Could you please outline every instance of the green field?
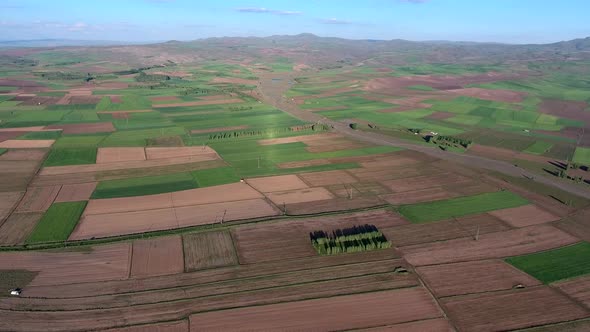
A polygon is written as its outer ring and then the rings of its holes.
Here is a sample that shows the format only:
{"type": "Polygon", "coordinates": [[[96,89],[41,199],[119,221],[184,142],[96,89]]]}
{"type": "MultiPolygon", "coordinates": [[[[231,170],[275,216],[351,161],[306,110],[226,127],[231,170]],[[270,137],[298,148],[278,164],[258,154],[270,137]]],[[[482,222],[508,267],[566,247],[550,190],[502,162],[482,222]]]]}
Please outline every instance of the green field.
{"type": "Polygon", "coordinates": [[[586,242],[581,242],[576,244],[565,247],[537,253],[509,258],[506,261],[521,270],[531,275],[546,284],[562,280],[576,277],[590,273],[590,243],[586,242]]]}
{"type": "Polygon", "coordinates": [[[44,166],[58,166],[71,165],[92,164],[96,163],[96,159],[97,149],[95,148],[82,147],[82,148],[75,147],[73,148],[55,148],[51,150],[49,154],[44,163],[44,166]]]}
{"type": "Polygon", "coordinates": [[[84,202],[73,202],[55,203],[47,210],[26,241],[26,243],[48,242],[57,241],[65,241],[74,229],[80,217],[86,206],[87,202],[83,201],[84,202]]]}
{"type": "Polygon", "coordinates": [[[527,200],[509,191],[499,191],[497,192],[487,193],[476,195],[437,201],[406,205],[400,206],[399,212],[410,221],[414,223],[422,223],[435,221],[496,210],[515,207],[528,204],[527,200]]]}
{"type": "Polygon", "coordinates": [[[572,161],[581,164],[586,165],[590,165],[590,148],[581,147],[577,147],[574,154],[573,159],[572,161]]]}
{"type": "Polygon", "coordinates": [[[30,132],[21,136],[20,136],[16,139],[29,140],[45,140],[58,139],[61,135],[61,131],[40,131],[36,132],[30,132]]]}
{"type": "Polygon", "coordinates": [[[191,172],[192,175],[199,187],[205,187],[225,184],[232,183],[240,181],[240,177],[236,175],[235,170],[231,167],[219,167],[221,168],[216,168],[199,170],[191,172]]]}
{"type": "Polygon", "coordinates": [[[536,154],[540,155],[545,153],[550,150],[553,146],[553,144],[548,142],[542,141],[536,141],[535,143],[525,149],[524,152],[530,153],[532,154],[536,154]]]}
{"type": "Polygon", "coordinates": [[[197,188],[197,184],[191,173],[174,173],[172,174],[160,175],[156,176],[129,178],[116,180],[100,181],[92,195],[92,198],[97,199],[149,195],[197,188]]]}

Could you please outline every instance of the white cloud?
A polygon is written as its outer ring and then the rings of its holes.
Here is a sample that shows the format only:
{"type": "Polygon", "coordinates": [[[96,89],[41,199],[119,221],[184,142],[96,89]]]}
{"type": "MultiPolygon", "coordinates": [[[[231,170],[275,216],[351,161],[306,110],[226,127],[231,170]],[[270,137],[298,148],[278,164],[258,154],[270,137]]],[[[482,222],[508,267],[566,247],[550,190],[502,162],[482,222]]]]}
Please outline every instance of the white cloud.
{"type": "Polygon", "coordinates": [[[261,13],[265,14],[284,15],[299,15],[303,13],[299,11],[297,11],[275,10],[262,7],[250,7],[246,8],[240,8],[236,9],[236,11],[244,13],[261,13]]]}

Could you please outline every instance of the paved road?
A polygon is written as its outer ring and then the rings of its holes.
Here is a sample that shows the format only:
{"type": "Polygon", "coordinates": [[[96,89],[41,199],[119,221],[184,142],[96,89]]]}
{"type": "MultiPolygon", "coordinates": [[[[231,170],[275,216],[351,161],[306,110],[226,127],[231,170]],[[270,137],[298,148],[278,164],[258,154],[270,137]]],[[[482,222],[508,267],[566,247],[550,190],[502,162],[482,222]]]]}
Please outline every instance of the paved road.
{"type": "Polygon", "coordinates": [[[576,184],[564,182],[556,178],[552,178],[534,173],[506,162],[473,155],[455,153],[417,144],[397,138],[376,133],[353,130],[346,124],[328,119],[312,112],[302,110],[289,99],[282,97],[291,86],[290,81],[294,77],[289,74],[261,73],[257,92],[263,101],[288,113],[302,120],[310,122],[320,122],[334,127],[335,131],[361,141],[382,145],[390,145],[420,152],[440,159],[447,160],[478,168],[490,170],[516,177],[524,176],[533,179],[537,182],[560,189],[573,194],[590,199],[590,190],[576,184]]]}

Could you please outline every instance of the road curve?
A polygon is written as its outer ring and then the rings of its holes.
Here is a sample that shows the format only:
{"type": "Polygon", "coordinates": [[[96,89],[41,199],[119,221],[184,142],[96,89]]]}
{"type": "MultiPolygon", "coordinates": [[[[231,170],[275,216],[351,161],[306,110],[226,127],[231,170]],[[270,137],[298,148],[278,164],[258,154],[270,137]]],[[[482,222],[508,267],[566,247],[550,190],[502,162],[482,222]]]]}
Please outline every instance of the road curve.
{"type": "Polygon", "coordinates": [[[335,131],[358,140],[380,145],[394,146],[416,151],[441,159],[459,163],[467,166],[490,170],[515,177],[525,176],[539,183],[545,184],[584,198],[590,199],[590,190],[573,183],[567,183],[555,178],[551,178],[534,173],[506,162],[479,156],[455,153],[414,143],[397,138],[376,133],[353,130],[346,124],[328,119],[315,113],[302,110],[284,95],[291,86],[293,76],[289,74],[265,73],[259,73],[260,79],[257,90],[258,97],[263,101],[304,121],[311,122],[319,122],[333,126],[335,131]]]}

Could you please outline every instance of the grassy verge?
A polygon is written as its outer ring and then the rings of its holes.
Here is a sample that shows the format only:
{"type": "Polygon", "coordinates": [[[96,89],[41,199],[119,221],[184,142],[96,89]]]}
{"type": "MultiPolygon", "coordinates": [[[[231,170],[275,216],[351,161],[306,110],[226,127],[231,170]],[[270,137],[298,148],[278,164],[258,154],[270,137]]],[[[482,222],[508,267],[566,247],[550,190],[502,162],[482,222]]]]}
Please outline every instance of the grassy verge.
{"type": "Polygon", "coordinates": [[[196,188],[197,184],[190,173],[175,173],[163,175],[131,178],[114,180],[100,181],[91,197],[95,199],[123,197],[149,195],[176,191],[196,188]]]}
{"type": "Polygon", "coordinates": [[[74,229],[87,203],[85,200],[81,202],[75,202],[55,203],[49,208],[28,238],[26,243],[32,243],[56,241],[65,241],[74,229]]]}
{"type": "Polygon", "coordinates": [[[576,277],[590,273],[590,243],[586,242],[582,242],[573,245],[543,252],[520,256],[509,258],[506,261],[521,270],[531,275],[546,284],[565,279],[576,277]]]}
{"type": "Polygon", "coordinates": [[[422,223],[446,219],[501,209],[515,207],[528,204],[527,200],[509,191],[497,191],[499,192],[487,193],[464,197],[401,206],[398,211],[413,223],[422,223]]]}

